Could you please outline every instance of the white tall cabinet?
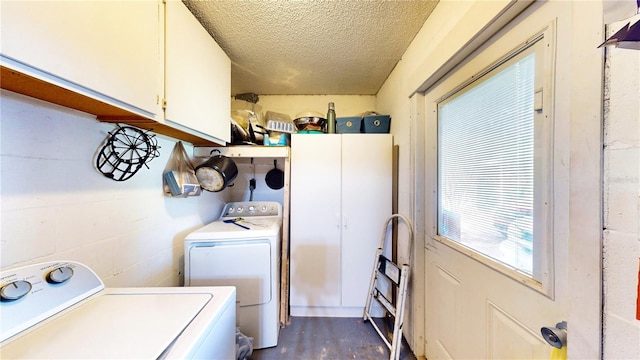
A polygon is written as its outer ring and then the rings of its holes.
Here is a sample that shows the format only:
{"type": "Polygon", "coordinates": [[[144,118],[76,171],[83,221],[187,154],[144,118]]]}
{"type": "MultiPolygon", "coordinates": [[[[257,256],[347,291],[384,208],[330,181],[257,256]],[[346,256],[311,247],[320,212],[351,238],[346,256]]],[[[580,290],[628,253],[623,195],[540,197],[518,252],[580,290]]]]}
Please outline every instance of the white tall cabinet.
{"type": "Polygon", "coordinates": [[[290,286],[290,312],[292,316],[316,316],[355,317],[362,316],[373,266],[375,253],[385,221],[391,215],[392,203],[392,157],[393,137],[388,134],[328,134],[324,135],[294,134],[291,141],[291,177],[290,286]]]}

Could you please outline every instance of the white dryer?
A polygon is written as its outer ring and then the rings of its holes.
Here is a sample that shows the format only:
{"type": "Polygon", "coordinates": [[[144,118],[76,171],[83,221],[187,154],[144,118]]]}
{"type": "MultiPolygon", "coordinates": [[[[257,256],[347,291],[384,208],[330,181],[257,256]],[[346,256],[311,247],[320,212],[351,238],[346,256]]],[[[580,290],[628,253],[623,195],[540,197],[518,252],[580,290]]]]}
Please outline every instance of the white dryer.
{"type": "Polygon", "coordinates": [[[234,202],[226,204],[219,219],[189,234],[185,240],[185,286],[235,286],[237,290],[237,309],[236,314],[237,324],[243,334],[253,338],[253,349],[258,349],[276,346],[280,327],[279,317],[280,297],[280,261],[282,214],[282,206],[277,202],[249,201],[251,202],[234,202]]]}

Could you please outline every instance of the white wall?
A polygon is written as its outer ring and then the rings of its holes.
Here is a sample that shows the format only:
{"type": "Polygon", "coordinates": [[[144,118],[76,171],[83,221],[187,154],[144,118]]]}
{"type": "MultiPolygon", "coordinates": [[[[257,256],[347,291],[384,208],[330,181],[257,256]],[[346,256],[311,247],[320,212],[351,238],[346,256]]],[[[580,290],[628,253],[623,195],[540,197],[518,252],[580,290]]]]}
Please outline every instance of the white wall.
{"type": "MultiPolygon", "coordinates": [[[[392,115],[391,132],[394,136],[394,143],[399,145],[399,190],[398,213],[414,218],[415,241],[412,256],[412,272],[407,300],[404,333],[414,351],[421,356],[424,351],[424,288],[423,284],[424,262],[423,224],[415,220],[423,215],[423,210],[418,203],[424,196],[423,191],[414,192],[415,181],[422,176],[419,172],[423,170],[419,163],[425,154],[416,153],[416,141],[421,141],[416,134],[422,125],[411,116],[417,112],[411,108],[421,104],[411,103],[409,97],[426,80],[434,76],[438,69],[463,48],[487,22],[502,10],[509,1],[440,1],[377,94],[377,111],[392,115]]],[[[401,226],[399,236],[400,246],[405,247],[404,242],[408,237],[401,226]]],[[[401,256],[402,261],[407,259],[401,256]]]]}
{"type": "MultiPolygon", "coordinates": [[[[640,359],[640,320],[635,319],[638,279],[637,273],[640,254],[640,75],[640,51],[610,47],[606,51],[605,83],[604,182],[604,235],[603,239],[604,315],[604,359],[640,359]]],[[[612,34],[628,23],[625,21],[612,24],[609,32],[612,34]]]]}
{"type": "MultiPolygon", "coordinates": [[[[161,175],[175,142],[172,138],[157,137],[161,156],[149,162],[150,169],[142,167],[130,180],[119,182],[108,179],[94,168],[95,157],[114,125],[99,123],[90,115],[2,90],[0,94],[1,143],[0,158],[1,173],[0,192],[1,209],[0,214],[1,268],[6,268],[29,263],[52,260],[72,260],[84,263],[95,270],[108,286],[173,286],[181,284],[183,257],[183,238],[189,232],[216,218],[224,204],[224,194],[204,192],[202,196],[184,199],[163,197],[161,175]]],[[[191,153],[191,147],[186,144],[187,152],[191,153]]]]}
{"type": "Polygon", "coordinates": [[[253,201],[275,201],[284,206],[284,198],[285,188],[277,189],[271,189],[266,182],[266,176],[274,167],[274,160],[276,161],[278,170],[285,171],[285,165],[284,158],[254,158],[252,166],[250,158],[233,158],[238,168],[238,175],[233,182],[233,186],[224,190],[229,193],[228,201],[250,201],[250,180],[254,177],[256,185],[253,194],[253,201]]]}
{"type": "MultiPolygon", "coordinates": [[[[182,241],[185,235],[216,218],[225,202],[248,199],[249,164],[240,159],[238,165],[241,172],[235,186],[218,193],[203,192],[203,196],[183,199],[163,197],[161,175],[176,140],[165,137],[157,137],[161,155],[127,181],[117,182],[106,178],[94,168],[95,157],[114,125],[97,122],[94,116],[3,90],[0,94],[1,128],[0,175],[0,265],[3,269],[35,262],[64,259],[82,262],[93,268],[108,286],[172,286],[182,284],[183,246],[182,241]]],[[[261,96],[260,103],[263,109],[286,113],[294,117],[298,112],[311,110],[325,113],[328,101],[335,101],[338,116],[355,115],[375,108],[375,96],[261,96]]],[[[257,190],[254,199],[281,201],[282,191],[267,189],[263,176],[273,167],[272,161],[256,161],[257,190]]],[[[190,144],[185,144],[188,153],[192,152],[190,144]]],[[[195,159],[195,164],[205,159],[195,159]]]]}
{"type": "Polygon", "coordinates": [[[262,106],[263,112],[272,111],[288,114],[294,120],[297,113],[311,111],[315,111],[326,115],[329,102],[334,102],[337,117],[351,116],[355,116],[359,115],[363,112],[376,110],[376,97],[369,95],[301,95],[297,96],[279,95],[259,95],[258,105],[262,106]]]}

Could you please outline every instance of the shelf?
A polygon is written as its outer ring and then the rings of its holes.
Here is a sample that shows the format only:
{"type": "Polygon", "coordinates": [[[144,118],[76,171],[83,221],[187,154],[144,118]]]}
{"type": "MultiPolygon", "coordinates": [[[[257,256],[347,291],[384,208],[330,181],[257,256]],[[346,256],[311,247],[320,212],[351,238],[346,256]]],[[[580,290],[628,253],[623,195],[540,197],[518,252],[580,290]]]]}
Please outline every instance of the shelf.
{"type": "Polygon", "coordinates": [[[199,158],[206,158],[210,157],[213,150],[219,150],[220,154],[228,157],[277,158],[289,158],[290,147],[286,146],[270,146],[248,145],[243,146],[212,147],[200,147],[198,146],[194,147],[194,157],[199,158]]]}
{"type": "Polygon", "coordinates": [[[101,122],[126,124],[191,143],[195,146],[217,146],[221,145],[209,140],[169,126],[148,118],[138,115],[104,102],[37,78],[0,65],[0,88],[77,110],[94,115],[101,122]]]}

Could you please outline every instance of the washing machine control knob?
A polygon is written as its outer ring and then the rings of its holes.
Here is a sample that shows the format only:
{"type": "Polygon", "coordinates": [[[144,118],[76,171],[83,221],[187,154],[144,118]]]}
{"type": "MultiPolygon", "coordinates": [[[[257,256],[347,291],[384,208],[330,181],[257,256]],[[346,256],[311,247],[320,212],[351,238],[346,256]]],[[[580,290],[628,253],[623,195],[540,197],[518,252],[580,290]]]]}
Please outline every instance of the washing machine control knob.
{"type": "Polygon", "coordinates": [[[54,284],[58,284],[63,283],[67,281],[72,277],[74,273],[72,268],[68,266],[63,266],[55,269],[49,272],[46,277],[47,282],[54,284]]]}
{"type": "Polygon", "coordinates": [[[18,280],[10,283],[4,286],[0,290],[0,298],[3,300],[16,300],[21,298],[28,294],[31,290],[32,286],[30,282],[23,280],[18,280]]]}
{"type": "Polygon", "coordinates": [[[248,212],[254,212],[255,210],[255,206],[249,206],[248,210],[250,211],[248,212]]]}
{"type": "Polygon", "coordinates": [[[267,210],[267,206],[265,205],[264,205],[261,207],[261,211],[264,212],[268,211],[267,210]]]}

